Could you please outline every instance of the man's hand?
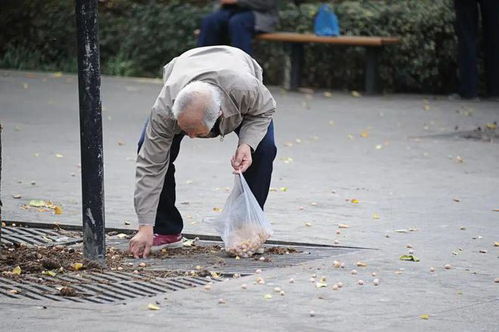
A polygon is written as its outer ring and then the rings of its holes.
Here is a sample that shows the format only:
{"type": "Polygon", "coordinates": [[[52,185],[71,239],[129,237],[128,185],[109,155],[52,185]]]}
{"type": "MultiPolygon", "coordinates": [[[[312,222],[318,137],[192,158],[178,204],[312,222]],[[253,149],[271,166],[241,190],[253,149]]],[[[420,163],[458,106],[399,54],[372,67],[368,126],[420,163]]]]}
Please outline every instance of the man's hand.
{"type": "Polygon", "coordinates": [[[250,167],[252,163],[251,148],[248,144],[241,144],[237,149],[234,155],[231,160],[231,164],[235,171],[243,173],[250,167]]]}
{"type": "Polygon", "coordinates": [[[153,242],[153,226],[147,225],[140,225],[139,228],[138,233],[130,240],[129,245],[129,251],[133,254],[134,258],[141,258],[139,257],[147,258],[151,250],[153,242]]]}

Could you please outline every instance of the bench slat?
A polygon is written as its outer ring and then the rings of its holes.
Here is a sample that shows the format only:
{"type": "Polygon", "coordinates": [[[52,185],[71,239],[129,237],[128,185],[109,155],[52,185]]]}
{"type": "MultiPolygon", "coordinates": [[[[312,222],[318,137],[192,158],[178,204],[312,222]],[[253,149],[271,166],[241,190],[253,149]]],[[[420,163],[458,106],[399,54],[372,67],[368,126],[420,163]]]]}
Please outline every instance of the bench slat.
{"type": "Polygon", "coordinates": [[[328,37],[318,36],[312,34],[290,33],[286,32],[278,32],[274,33],[265,33],[256,35],[256,39],[260,40],[285,42],[304,43],[322,43],[346,45],[369,46],[381,46],[389,44],[395,44],[400,42],[400,38],[394,37],[371,37],[349,36],[328,37]]]}

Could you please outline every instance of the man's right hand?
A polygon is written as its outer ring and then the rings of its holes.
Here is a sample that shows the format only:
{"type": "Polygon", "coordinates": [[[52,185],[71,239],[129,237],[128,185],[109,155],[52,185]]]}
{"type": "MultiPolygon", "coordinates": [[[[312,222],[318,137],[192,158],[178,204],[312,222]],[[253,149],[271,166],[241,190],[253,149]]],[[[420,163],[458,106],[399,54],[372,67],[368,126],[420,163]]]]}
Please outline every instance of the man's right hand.
{"type": "Polygon", "coordinates": [[[134,258],[142,258],[140,257],[147,258],[150,252],[153,242],[153,226],[149,225],[140,225],[139,228],[138,233],[130,240],[129,245],[129,251],[133,254],[134,258]]]}

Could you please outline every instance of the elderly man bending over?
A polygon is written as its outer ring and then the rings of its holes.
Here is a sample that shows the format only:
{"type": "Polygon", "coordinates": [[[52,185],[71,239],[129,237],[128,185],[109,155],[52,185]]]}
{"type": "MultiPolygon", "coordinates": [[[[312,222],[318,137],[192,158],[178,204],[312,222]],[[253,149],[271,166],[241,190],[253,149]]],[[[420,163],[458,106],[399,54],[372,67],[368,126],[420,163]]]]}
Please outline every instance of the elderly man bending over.
{"type": "Polygon", "coordinates": [[[231,160],[231,164],[235,171],[244,172],[247,181],[259,204],[263,208],[268,194],[271,178],[272,166],[276,153],[272,117],[276,107],[275,100],[262,82],[262,68],[248,55],[239,49],[227,46],[212,46],[197,48],[187,51],[167,64],[164,69],[164,85],[152,109],[150,117],[139,142],[136,170],[135,207],[139,225],[138,233],[130,240],[130,250],[136,258],[147,256],[152,249],[181,246],[183,222],[181,215],[175,205],[175,171],[174,162],[178,154],[182,138],[186,135],[192,138],[212,138],[234,132],[239,136],[238,146],[231,160]]]}

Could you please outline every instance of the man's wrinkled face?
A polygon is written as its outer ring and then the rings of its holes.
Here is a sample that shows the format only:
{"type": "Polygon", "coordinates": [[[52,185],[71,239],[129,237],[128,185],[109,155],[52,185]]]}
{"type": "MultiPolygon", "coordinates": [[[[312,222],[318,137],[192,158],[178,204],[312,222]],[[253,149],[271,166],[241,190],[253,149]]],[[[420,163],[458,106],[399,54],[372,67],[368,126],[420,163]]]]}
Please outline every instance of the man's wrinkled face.
{"type": "Polygon", "coordinates": [[[206,137],[210,133],[210,129],[205,126],[203,122],[204,121],[193,121],[189,120],[184,116],[180,116],[177,121],[179,126],[185,133],[185,134],[191,138],[195,138],[206,137]]]}

